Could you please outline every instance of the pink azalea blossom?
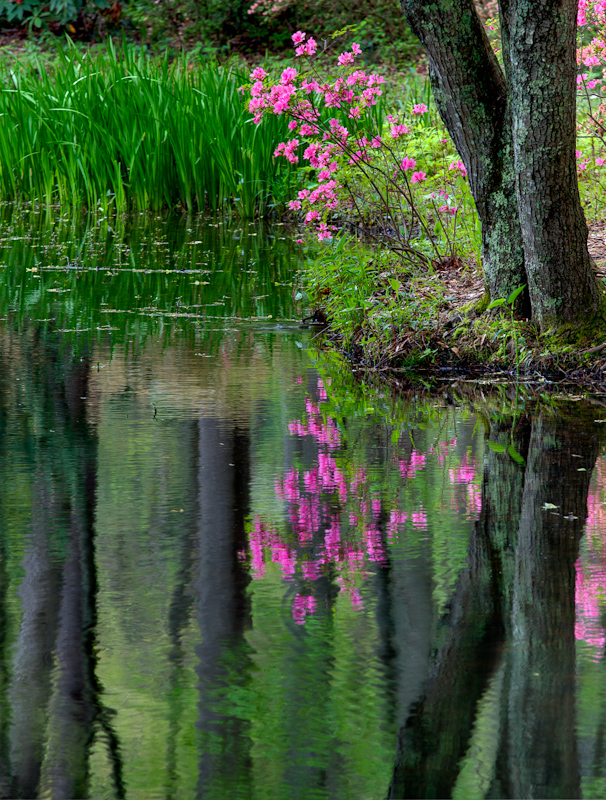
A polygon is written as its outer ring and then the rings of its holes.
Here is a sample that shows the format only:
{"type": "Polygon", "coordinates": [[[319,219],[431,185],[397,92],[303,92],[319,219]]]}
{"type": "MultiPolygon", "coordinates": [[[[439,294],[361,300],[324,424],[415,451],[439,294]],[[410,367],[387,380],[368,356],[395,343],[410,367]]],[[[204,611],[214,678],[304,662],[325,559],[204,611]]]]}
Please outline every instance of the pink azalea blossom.
{"type": "Polygon", "coordinates": [[[313,38],[309,38],[305,46],[305,53],[310,56],[314,55],[317,50],[317,43],[313,38]]]}
{"type": "Polygon", "coordinates": [[[413,158],[405,157],[402,161],[400,165],[400,169],[404,171],[413,169],[416,165],[416,162],[413,158]]]}
{"type": "Polygon", "coordinates": [[[424,104],[415,104],[412,109],[412,113],[415,114],[423,114],[427,112],[428,111],[428,107],[424,104]]]}
{"type": "Polygon", "coordinates": [[[423,181],[426,180],[426,173],[425,173],[421,171],[416,171],[418,172],[414,172],[410,179],[411,184],[412,183],[418,183],[423,181]]]}
{"type": "Polygon", "coordinates": [[[291,67],[284,69],[281,75],[280,80],[280,84],[290,84],[296,79],[297,75],[297,70],[291,67]]]}
{"type": "Polygon", "coordinates": [[[261,81],[269,75],[262,67],[258,67],[252,71],[250,75],[250,81],[261,81]]]}
{"type": "Polygon", "coordinates": [[[392,138],[396,139],[403,135],[408,134],[409,130],[406,125],[402,124],[396,124],[390,129],[390,133],[392,138]]]}
{"type": "Polygon", "coordinates": [[[354,59],[354,55],[352,53],[344,52],[339,55],[338,60],[338,65],[345,66],[353,63],[354,59]]]}
{"type": "Polygon", "coordinates": [[[452,162],[449,166],[449,170],[459,170],[462,176],[467,176],[467,171],[464,165],[461,160],[457,160],[452,162]]]}

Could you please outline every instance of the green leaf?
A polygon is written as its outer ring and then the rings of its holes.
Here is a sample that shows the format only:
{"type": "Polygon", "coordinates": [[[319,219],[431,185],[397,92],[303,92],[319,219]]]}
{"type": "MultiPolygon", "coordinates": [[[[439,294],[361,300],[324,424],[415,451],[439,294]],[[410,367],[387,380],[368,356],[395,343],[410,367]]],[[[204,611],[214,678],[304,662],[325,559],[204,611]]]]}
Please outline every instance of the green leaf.
{"type": "Polygon", "coordinates": [[[487,306],[487,310],[489,310],[496,307],[504,305],[506,301],[503,297],[493,301],[487,306]]]}
{"type": "Polygon", "coordinates": [[[507,299],[507,304],[512,305],[520,294],[525,288],[527,284],[523,284],[523,285],[517,288],[513,291],[511,293],[507,299]]]}
{"type": "Polygon", "coordinates": [[[508,453],[513,460],[522,465],[525,465],[525,461],[523,457],[518,453],[513,444],[510,444],[507,449],[508,453]]]}
{"type": "Polygon", "coordinates": [[[504,446],[490,440],[487,440],[487,443],[490,449],[498,453],[504,453],[506,452],[506,448],[504,446]]]}

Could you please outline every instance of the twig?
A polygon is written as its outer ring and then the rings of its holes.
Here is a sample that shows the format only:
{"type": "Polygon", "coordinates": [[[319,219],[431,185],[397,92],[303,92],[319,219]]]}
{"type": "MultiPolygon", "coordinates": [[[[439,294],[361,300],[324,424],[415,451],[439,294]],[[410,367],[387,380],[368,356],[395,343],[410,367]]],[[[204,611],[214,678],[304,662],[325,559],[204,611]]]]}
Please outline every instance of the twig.
{"type": "Polygon", "coordinates": [[[598,352],[606,348],[606,342],[591,348],[586,349],[582,351],[581,350],[581,354],[589,354],[598,352]]]}

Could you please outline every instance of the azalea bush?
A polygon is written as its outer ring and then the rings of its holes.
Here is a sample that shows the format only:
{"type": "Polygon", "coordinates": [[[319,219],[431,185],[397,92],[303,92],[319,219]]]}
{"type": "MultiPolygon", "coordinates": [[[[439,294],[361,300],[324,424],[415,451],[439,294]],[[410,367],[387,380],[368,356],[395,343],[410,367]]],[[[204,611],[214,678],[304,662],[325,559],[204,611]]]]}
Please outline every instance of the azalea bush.
{"type": "Polygon", "coordinates": [[[381,102],[386,78],[375,72],[368,72],[357,65],[363,49],[355,42],[336,59],[336,73],[321,73],[318,67],[319,59],[330,50],[328,43],[320,44],[312,37],[298,30],[292,37],[297,65],[283,70],[275,79],[262,67],[255,68],[250,76],[248,107],[257,126],[268,116],[286,116],[291,137],[277,144],[275,155],[299,167],[303,186],[288,205],[291,211],[301,214],[304,223],[320,240],[331,239],[339,224],[348,223],[385,244],[409,262],[430,264],[432,260],[439,262],[456,250],[460,218],[474,211],[467,183],[465,166],[456,156],[435,112],[425,103],[413,103],[399,113],[384,114],[381,102]]]}
{"type": "Polygon", "coordinates": [[[582,195],[586,206],[590,206],[595,216],[599,216],[604,211],[606,186],[604,182],[606,158],[606,88],[604,83],[606,64],[606,0],[580,0],[578,14],[579,36],[579,47],[577,53],[579,72],[577,78],[579,101],[577,167],[582,195]]]}

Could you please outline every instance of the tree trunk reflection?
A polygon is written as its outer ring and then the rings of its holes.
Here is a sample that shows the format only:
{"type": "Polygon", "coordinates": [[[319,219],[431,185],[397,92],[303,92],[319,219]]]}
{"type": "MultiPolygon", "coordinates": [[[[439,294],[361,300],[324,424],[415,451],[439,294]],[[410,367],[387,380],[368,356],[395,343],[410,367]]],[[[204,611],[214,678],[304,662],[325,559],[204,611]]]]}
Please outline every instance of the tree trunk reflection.
{"type": "Polygon", "coordinates": [[[490,687],[500,697],[497,746],[490,769],[492,782],[484,787],[487,797],[580,797],[580,781],[575,739],[575,563],[587,513],[587,495],[591,472],[604,440],[603,426],[594,424],[594,410],[576,405],[556,413],[545,408],[533,419],[491,424],[482,495],[482,513],[471,540],[467,568],[462,572],[448,612],[438,627],[423,695],[401,730],[393,779],[389,794],[391,798],[457,797],[457,776],[466,762],[481,699],[490,687]],[[489,683],[494,674],[497,684],[489,683]]]}
{"type": "MultiPolygon", "coordinates": [[[[96,497],[97,438],[87,419],[86,399],[90,364],[85,352],[60,351],[60,344],[51,336],[47,340],[34,333],[11,341],[9,346],[19,351],[19,358],[31,365],[31,401],[37,421],[35,436],[24,426],[21,448],[31,461],[34,478],[31,515],[32,522],[23,563],[24,574],[19,589],[22,613],[7,693],[11,708],[9,764],[3,765],[3,796],[34,797],[42,794],[55,798],[87,797],[90,749],[95,735],[101,732],[109,751],[115,797],[123,797],[118,741],[110,725],[110,713],[100,702],[101,687],[96,677],[96,574],[94,544],[94,517],[96,497]]],[[[2,398],[2,413],[10,415],[9,407],[17,405],[7,392],[2,398]]]]}
{"type": "Polygon", "coordinates": [[[247,541],[243,523],[248,509],[249,464],[249,442],[247,433],[226,429],[218,419],[203,417],[199,421],[199,479],[198,578],[196,587],[198,598],[198,620],[202,642],[197,646],[199,687],[199,727],[201,739],[197,796],[203,798],[248,797],[250,778],[250,743],[247,723],[234,714],[230,695],[243,688],[248,678],[248,668],[243,634],[250,618],[246,588],[250,579],[245,564],[247,541]]]}

